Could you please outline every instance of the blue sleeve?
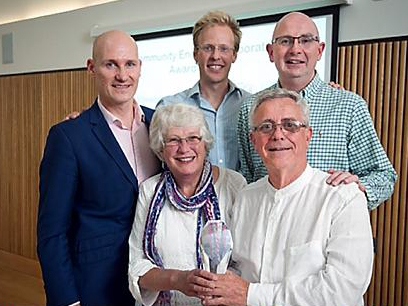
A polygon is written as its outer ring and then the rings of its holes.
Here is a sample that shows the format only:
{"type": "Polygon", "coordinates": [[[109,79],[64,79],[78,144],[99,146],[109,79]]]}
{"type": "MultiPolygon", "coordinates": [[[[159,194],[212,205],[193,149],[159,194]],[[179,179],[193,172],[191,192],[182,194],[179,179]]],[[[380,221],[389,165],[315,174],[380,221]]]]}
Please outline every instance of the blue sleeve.
{"type": "Polygon", "coordinates": [[[37,250],[42,270],[48,305],[68,305],[80,300],[77,290],[73,273],[69,235],[72,224],[72,213],[74,209],[75,193],[76,195],[78,171],[76,164],[76,159],[70,142],[59,126],[54,126],[50,131],[47,140],[43,158],[40,168],[40,192],[39,211],[37,229],[37,250]]]}

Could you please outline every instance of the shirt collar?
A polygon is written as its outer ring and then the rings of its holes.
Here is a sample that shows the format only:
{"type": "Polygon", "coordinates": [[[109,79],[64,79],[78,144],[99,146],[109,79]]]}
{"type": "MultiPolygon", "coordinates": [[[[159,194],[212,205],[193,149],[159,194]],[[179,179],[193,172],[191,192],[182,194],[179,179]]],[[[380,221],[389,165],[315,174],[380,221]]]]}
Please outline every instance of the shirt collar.
{"type": "Polygon", "coordinates": [[[308,164],[307,164],[305,169],[300,176],[291,183],[288,185],[280,189],[276,189],[269,181],[267,176],[264,177],[265,181],[267,184],[268,188],[275,198],[277,197],[282,198],[289,196],[297,192],[303,188],[307,183],[311,181],[314,171],[312,167],[308,164]]]}
{"type": "Polygon", "coordinates": [[[323,82],[320,78],[317,72],[315,72],[315,76],[314,77],[311,81],[300,93],[304,98],[308,96],[311,92],[315,91],[316,88],[323,82]]]}
{"type": "MultiPolygon", "coordinates": [[[[99,108],[108,124],[114,124],[119,126],[123,129],[123,124],[121,120],[113,114],[107,110],[101,102],[99,96],[97,100],[97,101],[99,108]]],[[[138,125],[143,122],[144,124],[145,120],[145,115],[142,109],[139,104],[134,101],[133,106],[134,116],[134,120],[135,120],[137,125],[138,125]]]]}
{"type": "MultiPolygon", "coordinates": [[[[299,93],[303,98],[307,97],[309,93],[313,91],[321,82],[323,82],[320,78],[317,72],[316,70],[313,78],[306,87],[302,89],[299,93]]],[[[282,88],[280,81],[278,79],[277,86],[278,88],[282,88]]]]}
{"type": "MultiPolygon", "coordinates": [[[[199,81],[188,91],[188,95],[190,98],[194,98],[195,95],[198,96],[200,95],[200,88],[199,81]]],[[[242,97],[243,93],[241,89],[236,86],[236,84],[229,80],[228,79],[229,89],[226,95],[226,96],[230,95],[233,92],[237,90],[242,97]]]]}

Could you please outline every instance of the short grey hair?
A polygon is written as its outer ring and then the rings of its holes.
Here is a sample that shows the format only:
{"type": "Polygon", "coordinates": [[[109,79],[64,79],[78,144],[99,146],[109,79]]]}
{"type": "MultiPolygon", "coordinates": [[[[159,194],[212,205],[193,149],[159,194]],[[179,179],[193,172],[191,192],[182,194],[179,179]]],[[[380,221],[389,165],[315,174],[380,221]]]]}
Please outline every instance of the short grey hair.
{"type": "Polygon", "coordinates": [[[277,99],[288,98],[294,101],[301,109],[303,116],[304,123],[309,127],[310,115],[310,109],[308,103],[302,97],[299,93],[285,89],[281,88],[277,88],[275,89],[267,90],[260,94],[257,98],[253,103],[251,109],[249,118],[250,118],[251,127],[254,128],[254,115],[259,106],[265,102],[270,100],[277,99]]]}
{"type": "Polygon", "coordinates": [[[162,160],[162,154],[165,144],[164,142],[170,128],[177,127],[196,127],[200,129],[200,136],[205,145],[207,155],[213,146],[214,138],[211,133],[203,112],[197,107],[182,103],[173,104],[164,106],[158,106],[154,113],[149,129],[150,146],[154,153],[162,160]]]}

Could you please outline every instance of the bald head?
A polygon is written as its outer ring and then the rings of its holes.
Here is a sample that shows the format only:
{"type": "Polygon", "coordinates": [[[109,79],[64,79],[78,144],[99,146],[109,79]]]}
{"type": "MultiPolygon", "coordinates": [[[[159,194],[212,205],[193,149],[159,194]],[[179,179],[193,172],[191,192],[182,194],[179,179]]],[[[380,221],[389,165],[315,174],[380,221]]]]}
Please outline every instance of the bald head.
{"type": "Polygon", "coordinates": [[[282,87],[295,91],[300,91],[308,85],[314,77],[317,63],[321,58],[325,47],[325,43],[320,41],[318,30],[316,25],[312,19],[303,13],[297,12],[291,12],[280,19],[274,30],[272,39],[273,43],[267,45],[267,50],[269,55],[270,61],[274,63],[279,75],[279,81],[282,87]],[[278,37],[289,43],[283,45],[275,41],[278,37]],[[304,36],[310,38],[306,44],[299,39],[304,36]]]}
{"type": "Polygon", "coordinates": [[[95,78],[99,100],[108,110],[114,113],[116,108],[121,109],[126,107],[126,112],[133,107],[134,98],[138,85],[141,69],[141,62],[138,56],[138,48],[133,38],[128,34],[121,31],[114,30],[103,33],[95,39],[93,46],[93,58],[87,60],[87,69],[95,78]]]}
{"type": "Polygon", "coordinates": [[[124,47],[134,49],[134,53],[138,59],[138,50],[137,45],[133,38],[128,34],[124,32],[117,30],[112,30],[103,33],[97,37],[94,41],[92,54],[93,60],[97,61],[101,56],[105,52],[112,49],[119,50],[124,47]]]}
{"type": "Polygon", "coordinates": [[[312,34],[314,36],[319,36],[318,28],[314,22],[310,17],[303,13],[299,12],[292,12],[287,14],[278,21],[274,30],[273,38],[278,37],[288,29],[294,29],[294,28],[298,29],[299,33],[305,34],[306,33],[312,34]]]}

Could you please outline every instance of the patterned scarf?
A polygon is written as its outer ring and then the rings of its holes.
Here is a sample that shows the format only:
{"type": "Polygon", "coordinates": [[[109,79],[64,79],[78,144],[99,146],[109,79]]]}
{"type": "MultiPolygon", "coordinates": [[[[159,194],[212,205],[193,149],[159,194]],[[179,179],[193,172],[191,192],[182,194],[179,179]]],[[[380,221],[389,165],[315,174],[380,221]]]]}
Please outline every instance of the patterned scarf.
{"type": "MultiPolygon", "coordinates": [[[[171,173],[166,166],[156,187],[154,196],[152,200],[146,222],[144,236],[144,252],[147,258],[153,263],[162,268],[163,264],[162,260],[155,245],[155,237],[158,218],[167,199],[175,208],[181,211],[193,212],[198,209],[198,216],[196,234],[196,248],[197,268],[202,269],[203,265],[199,245],[199,240],[203,222],[210,220],[220,220],[220,212],[217,195],[216,195],[213,183],[212,167],[210,162],[206,160],[198,187],[195,195],[189,198],[187,198],[179,192],[173,177],[171,173]]],[[[163,306],[170,305],[171,295],[170,291],[161,291],[155,304],[163,306]]]]}

